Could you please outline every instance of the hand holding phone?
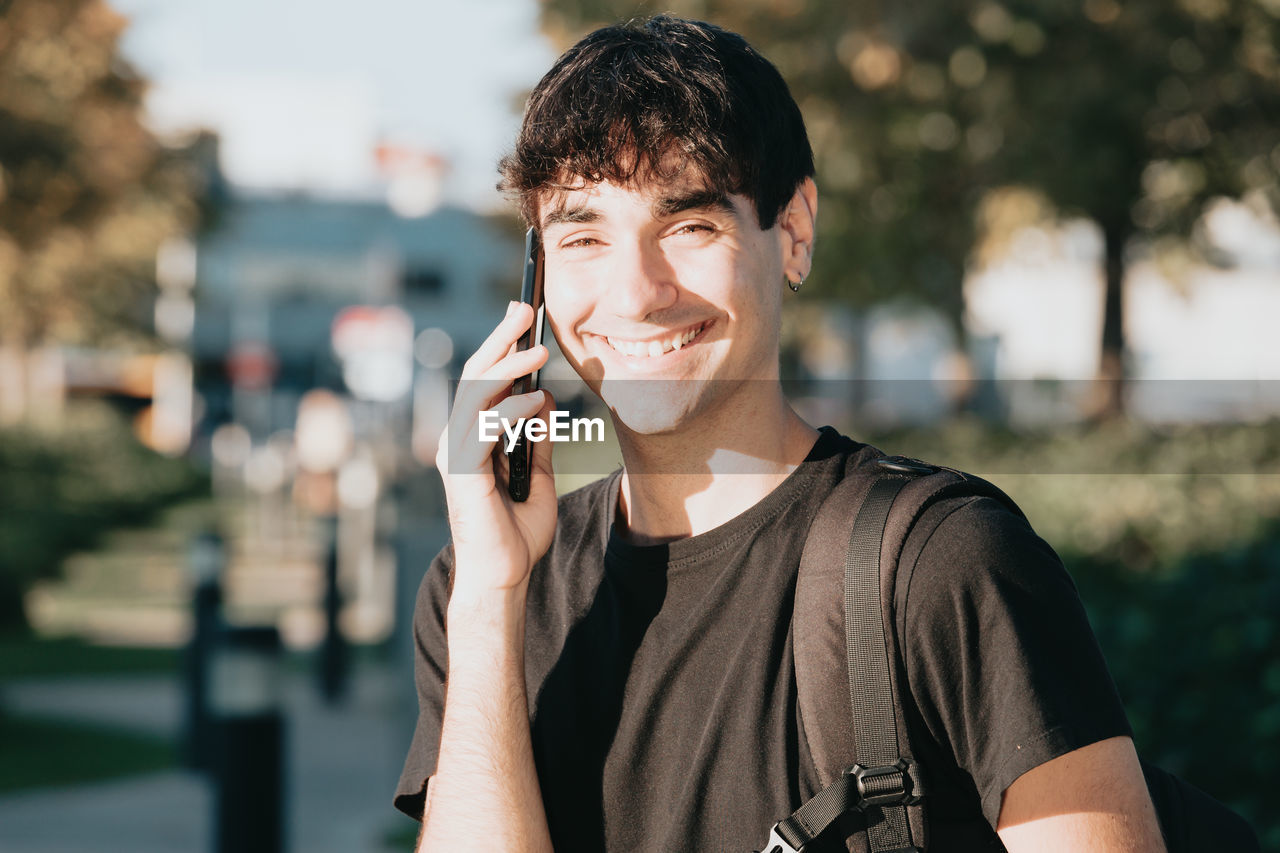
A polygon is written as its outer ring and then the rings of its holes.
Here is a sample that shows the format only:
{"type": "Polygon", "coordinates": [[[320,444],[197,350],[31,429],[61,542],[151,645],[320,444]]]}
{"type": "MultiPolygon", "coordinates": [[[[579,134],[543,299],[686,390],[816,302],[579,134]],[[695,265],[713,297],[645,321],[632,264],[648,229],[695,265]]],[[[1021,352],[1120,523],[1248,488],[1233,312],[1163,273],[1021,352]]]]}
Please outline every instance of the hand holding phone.
{"type": "MultiPolygon", "coordinates": [[[[445,491],[455,558],[452,601],[474,601],[496,592],[518,590],[553,539],[558,511],[553,473],[550,467],[551,445],[528,445],[525,468],[532,487],[525,486],[526,500],[516,502],[508,492],[508,459],[494,456],[507,446],[506,426],[529,417],[548,418],[555,404],[547,393],[512,395],[513,385],[533,385],[535,372],[549,358],[545,347],[536,345],[535,309],[515,302],[463,365],[436,458],[445,491]],[[494,414],[504,420],[496,447],[491,427],[494,414]],[[517,346],[528,332],[523,348],[517,346]]],[[[534,276],[528,287],[536,289],[538,266],[536,252],[530,252],[534,276]]]]}
{"type": "MultiPolygon", "coordinates": [[[[531,305],[535,313],[533,324],[520,338],[516,345],[517,352],[542,344],[545,309],[543,303],[543,256],[539,236],[532,226],[526,233],[521,295],[520,300],[531,305]]],[[[525,433],[521,431],[511,450],[506,453],[508,465],[508,493],[513,501],[522,502],[529,498],[532,468],[531,449],[525,433]]],[[[538,390],[540,386],[540,369],[521,377],[513,383],[511,395],[519,395],[538,390]]]]}

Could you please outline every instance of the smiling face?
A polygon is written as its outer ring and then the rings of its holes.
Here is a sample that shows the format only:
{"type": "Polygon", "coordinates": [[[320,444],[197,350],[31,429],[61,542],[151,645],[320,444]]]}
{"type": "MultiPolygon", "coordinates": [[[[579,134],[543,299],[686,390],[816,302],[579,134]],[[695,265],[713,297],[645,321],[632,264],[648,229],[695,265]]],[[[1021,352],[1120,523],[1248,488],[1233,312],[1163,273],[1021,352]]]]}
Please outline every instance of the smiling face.
{"type": "Polygon", "coordinates": [[[784,274],[796,279],[807,273],[808,245],[799,246],[792,207],[811,209],[801,191],[771,229],[761,230],[752,203],[745,197],[707,191],[698,181],[683,180],[659,185],[621,186],[605,181],[547,195],[537,213],[544,248],[547,315],[562,351],[594,393],[600,396],[627,429],[641,434],[670,432],[724,406],[749,411],[752,397],[777,387],[779,319],[784,274]]]}

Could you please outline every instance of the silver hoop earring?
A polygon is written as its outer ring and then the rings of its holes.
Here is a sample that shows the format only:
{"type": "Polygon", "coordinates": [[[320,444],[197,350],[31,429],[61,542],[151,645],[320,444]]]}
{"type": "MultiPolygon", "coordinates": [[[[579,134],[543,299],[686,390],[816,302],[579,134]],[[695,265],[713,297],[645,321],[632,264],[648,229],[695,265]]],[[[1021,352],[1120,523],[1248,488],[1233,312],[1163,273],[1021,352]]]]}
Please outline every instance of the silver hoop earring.
{"type": "Polygon", "coordinates": [[[797,293],[804,282],[804,280],[802,277],[799,282],[793,282],[788,278],[786,281],[788,286],[793,293],[797,293]]]}

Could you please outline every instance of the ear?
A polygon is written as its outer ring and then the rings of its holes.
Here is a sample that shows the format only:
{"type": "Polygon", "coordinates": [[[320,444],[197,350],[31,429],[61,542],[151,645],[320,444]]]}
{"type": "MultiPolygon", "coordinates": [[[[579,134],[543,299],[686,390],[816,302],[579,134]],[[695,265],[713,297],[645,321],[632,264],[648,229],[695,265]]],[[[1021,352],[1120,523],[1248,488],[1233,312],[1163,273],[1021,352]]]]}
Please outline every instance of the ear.
{"type": "Polygon", "coordinates": [[[812,178],[806,177],[798,187],[779,217],[780,237],[783,252],[784,276],[790,281],[798,283],[809,276],[816,230],[817,194],[816,186],[812,178]]]}

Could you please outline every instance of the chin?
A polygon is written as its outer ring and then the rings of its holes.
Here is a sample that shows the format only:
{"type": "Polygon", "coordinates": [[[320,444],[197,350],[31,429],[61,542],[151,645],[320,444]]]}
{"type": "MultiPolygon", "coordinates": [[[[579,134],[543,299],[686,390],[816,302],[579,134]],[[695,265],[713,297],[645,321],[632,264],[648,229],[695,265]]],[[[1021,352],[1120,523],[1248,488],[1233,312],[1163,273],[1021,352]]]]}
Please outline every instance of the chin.
{"type": "Polygon", "coordinates": [[[616,423],[633,433],[644,435],[658,435],[676,433],[707,405],[713,383],[709,380],[618,379],[602,381],[599,395],[610,410],[616,423]]]}

